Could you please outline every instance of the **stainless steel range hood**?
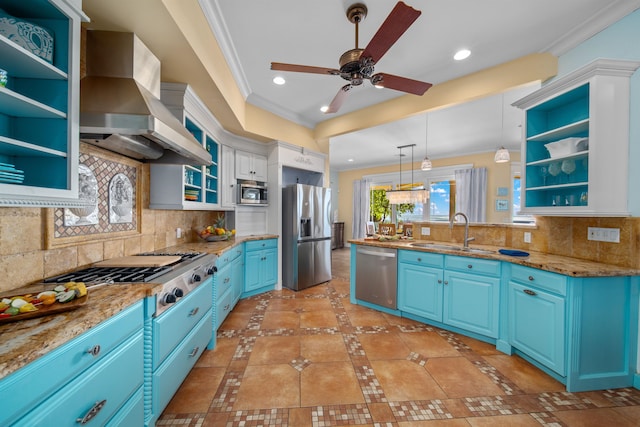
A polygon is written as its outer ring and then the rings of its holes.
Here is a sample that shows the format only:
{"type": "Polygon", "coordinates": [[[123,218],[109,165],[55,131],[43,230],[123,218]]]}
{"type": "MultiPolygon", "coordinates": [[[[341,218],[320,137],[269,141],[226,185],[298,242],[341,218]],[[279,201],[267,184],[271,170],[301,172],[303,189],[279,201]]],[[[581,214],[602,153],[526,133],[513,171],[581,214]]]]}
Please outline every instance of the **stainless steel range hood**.
{"type": "Polygon", "coordinates": [[[134,33],[102,31],[87,31],[86,44],[86,64],[87,76],[80,81],[80,140],[137,159],[165,163],[200,165],[212,165],[211,156],[184,126],[160,101],[160,62],[134,33]]]}

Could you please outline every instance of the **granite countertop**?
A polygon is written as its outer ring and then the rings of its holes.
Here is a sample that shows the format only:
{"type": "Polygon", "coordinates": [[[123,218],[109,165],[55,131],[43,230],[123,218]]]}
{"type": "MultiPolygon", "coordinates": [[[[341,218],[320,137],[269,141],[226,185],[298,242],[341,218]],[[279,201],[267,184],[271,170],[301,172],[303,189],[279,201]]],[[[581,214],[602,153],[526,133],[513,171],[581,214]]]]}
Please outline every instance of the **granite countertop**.
{"type": "Polygon", "coordinates": [[[623,276],[640,276],[640,270],[564,256],[532,251],[527,251],[530,255],[526,257],[522,257],[503,255],[498,252],[499,249],[508,249],[495,246],[470,244],[470,247],[489,251],[493,253],[476,253],[453,249],[449,250],[440,248],[416,247],[410,244],[415,243],[426,243],[456,246],[462,248],[462,244],[422,240],[395,240],[383,241],[363,239],[351,239],[349,243],[361,245],[439,253],[451,255],[456,255],[479,258],[498,260],[574,277],[600,277],[623,276]]]}
{"type": "MultiPolygon", "coordinates": [[[[8,323],[0,324],[0,380],[10,374],[92,328],[142,299],[152,296],[161,291],[161,284],[145,283],[143,284],[115,284],[89,290],[87,302],[80,307],[66,312],[8,323]]],[[[163,249],[163,251],[195,251],[213,253],[219,256],[228,250],[246,241],[277,238],[278,235],[263,235],[236,237],[227,241],[215,242],[198,242],[181,244],[163,249]]],[[[17,295],[45,291],[44,285],[34,285],[2,293],[6,295],[17,295]]]]}

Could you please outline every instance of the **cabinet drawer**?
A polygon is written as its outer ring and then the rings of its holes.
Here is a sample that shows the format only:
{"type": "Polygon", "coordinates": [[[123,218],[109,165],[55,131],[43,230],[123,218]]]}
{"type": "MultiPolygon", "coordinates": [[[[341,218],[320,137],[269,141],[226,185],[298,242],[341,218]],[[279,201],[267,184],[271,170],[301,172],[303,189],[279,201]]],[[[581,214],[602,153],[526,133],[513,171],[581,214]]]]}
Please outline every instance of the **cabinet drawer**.
{"type": "Polygon", "coordinates": [[[216,317],[215,326],[217,330],[220,326],[233,307],[233,293],[231,289],[228,289],[226,293],[224,293],[220,299],[216,300],[216,317]]]}
{"type": "Polygon", "coordinates": [[[528,267],[517,265],[511,265],[511,279],[527,285],[547,290],[564,296],[566,295],[567,277],[562,275],[528,267]]]}
{"type": "Polygon", "coordinates": [[[209,279],[194,291],[190,293],[174,307],[167,311],[161,316],[153,321],[153,369],[156,369],[181,340],[193,329],[198,322],[209,310],[212,306],[212,290],[211,288],[212,280],[209,279]]]}
{"type": "Polygon", "coordinates": [[[231,265],[227,265],[222,269],[218,271],[216,279],[216,284],[215,301],[219,300],[224,293],[231,287],[233,281],[232,280],[233,268],[232,270],[231,265]]]}
{"type": "Polygon", "coordinates": [[[218,268],[224,268],[226,264],[230,263],[237,258],[243,254],[243,248],[241,244],[226,251],[219,256],[217,263],[218,268]]]}
{"type": "Polygon", "coordinates": [[[56,426],[65,427],[79,426],[77,419],[83,418],[98,402],[105,401],[104,405],[91,421],[91,425],[103,425],[112,418],[137,390],[142,386],[144,373],[143,354],[143,335],[141,330],[137,336],[133,337],[103,359],[102,363],[97,364],[77,378],[27,414],[15,426],[51,426],[53,419],[56,426]]]}
{"type": "Polygon", "coordinates": [[[153,375],[153,391],[152,402],[154,417],[159,417],[181,384],[205,349],[212,335],[211,311],[208,311],[206,316],[198,323],[194,329],[167,359],[153,375]]]}
{"type": "Polygon", "coordinates": [[[246,251],[251,251],[272,248],[277,248],[277,239],[266,239],[264,240],[250,241],[245,243],[246,247],[246,251]]]}
{"type": "Polygon", "coordinates": [[[501,262],[499,261],[482,259],[467,257],[453,256],[449,255],[445,257],[445,268],[448,270],[454,270],[494,276],[499,276],[501,271],[501,262]]]}
{"type": "Polygon", "coordinates": [[[444,255],[426,252],[415,251],[409,250],[398,250],[398,262],[404,263],[408,263],[438,268],[442,268],[444,264],[444,255]]]}
{"type": "Polygon", "coordinates": [[[0,392],[3,409],[0,413],[0,425],[7,425],[47,397],[61,386],[85,371],[98,362],[102,360],[121,343],[137,331],[142,331],[143,325],[143,303],[139,302],[59,348],[17,371],[0,382],[0,392]],[[93,348],[98,348],[100,352],[95,356],[87,352],[93,348]]]}

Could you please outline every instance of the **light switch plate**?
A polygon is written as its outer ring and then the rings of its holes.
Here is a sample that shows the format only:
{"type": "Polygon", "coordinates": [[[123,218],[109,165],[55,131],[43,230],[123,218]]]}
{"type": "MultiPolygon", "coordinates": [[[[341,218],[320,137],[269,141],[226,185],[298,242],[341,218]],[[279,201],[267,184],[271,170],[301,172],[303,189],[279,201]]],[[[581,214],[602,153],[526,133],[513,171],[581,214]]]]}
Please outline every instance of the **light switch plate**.
{"type": "Polygon", "coordinates": [[[527,243],[531,243],[531,232],[524,232],[524,242],[527,243]]]}
{"type": "Polygon", "coordinates": [[[430,234],[430,227],[421,227],[421,234],[424,236],[429,236],[430,234]]]}
{"type": "Polygon", "coordinates": [[[595,241],[618,243],[620,242],[620,228],[606,228],[592,227],[588,227],[588,240],[595,241]]]}
{"type": "Polygon", "coordinates": [[[176,228],[176,238],[181,238],[182,236],[182,232],[181,228],[176,228]]]}

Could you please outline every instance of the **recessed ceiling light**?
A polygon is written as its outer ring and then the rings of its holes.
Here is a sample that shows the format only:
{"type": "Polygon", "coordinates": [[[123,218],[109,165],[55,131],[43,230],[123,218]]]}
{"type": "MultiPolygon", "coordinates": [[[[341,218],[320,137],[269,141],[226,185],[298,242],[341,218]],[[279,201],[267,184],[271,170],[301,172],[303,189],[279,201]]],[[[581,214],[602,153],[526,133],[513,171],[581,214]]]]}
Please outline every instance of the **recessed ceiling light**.
{"type": "Polygon", "coordinates": [[[463,60],[469,57],[471,53],[471,51],[467,49],[462,49],[458,51],[457,51],[454,56],[454,59],[459,61],[462,60],[463,60]]]}
{"type": "Polygon", "coordinates": [[[346,160],[349,162],[354,162],[354,159],[352,158],[350,158],[346,160]]]}
{"type": "Polygon", "coordinates": [[[384,86],[380,84],[377,84],[373,86],[377,89],[383,89],[384,87],[384,86]]]}
{"type": "Polygon", "coordinates": [[[320,110],[321,112],[325,113],[327,110],[328,112],[329,106],[325,105],[321,107],[320,110]]]}
{"type": "Polygon", "coordinates": [[[274,83],[278,85],[284,85],[286,81],[285,80],[284,78],[280,76],[277,76],[273,78],[273,83],[274,83]]]}

